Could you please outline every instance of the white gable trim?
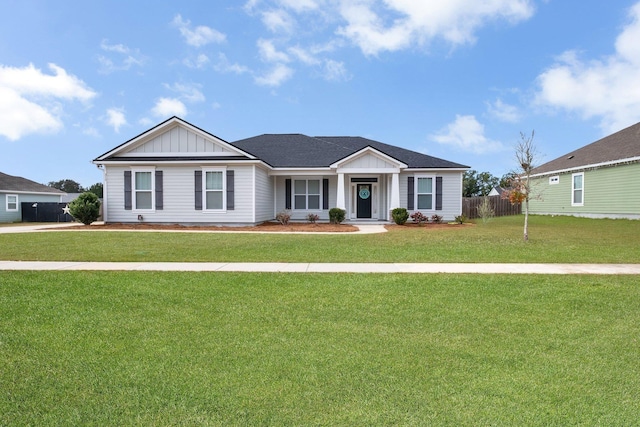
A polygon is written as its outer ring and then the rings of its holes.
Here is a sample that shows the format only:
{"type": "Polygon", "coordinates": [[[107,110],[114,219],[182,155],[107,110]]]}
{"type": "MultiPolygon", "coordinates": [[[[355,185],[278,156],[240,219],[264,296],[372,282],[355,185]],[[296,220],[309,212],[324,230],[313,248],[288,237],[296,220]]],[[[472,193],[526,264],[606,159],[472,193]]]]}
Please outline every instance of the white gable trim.
{"type": "Polygon", "coordinates": [[[592,164],[588,164],[579,166],[540,173],[534,174],[531,175],[531,178],[544,177],[542,176],[559,174],[583,170],[599,169],[597,168],[619,165],[635,163],[640,162],[640,157],[632,157],[630,158],[620,159],[616,160],[592,164]]]}
{"type": "MultiPolygon", "coordinates": [[[[352,161],[358,158],[367,154],[370,154],[394,165],[396,167],[392,169],[405,169],[409,166],[388,155],[377,150],[370,146],[364,148],[330,165],[331,169],[338,169],[352,161]]],[[[387,170],[391,171],[392,167],[387,170]]]]}
{"type": "MultiPolygon", "coordinates": [[[[100,161],[110,157],[127,153],[131,157],[147,155],[160,156],[189,156],[196,153],[170,153],[166,154],[158,153],[142,153],[136,154],[128,152],[134,148],[147,142],[171,130],[176,127],[183,127],[188,131],[192,132],[201,137],[223,147],[227,152],[218,154],[227,156],[232,155],[245,156],[251,159],[257,158],[239,149],[214,135],[202,130],[175,116],[126,142],[95,159],[94,163],[101,163],[100,161]]],[[[200,155],[219,155],[214,152],[206,152],[196,154],[200,155]]]]}

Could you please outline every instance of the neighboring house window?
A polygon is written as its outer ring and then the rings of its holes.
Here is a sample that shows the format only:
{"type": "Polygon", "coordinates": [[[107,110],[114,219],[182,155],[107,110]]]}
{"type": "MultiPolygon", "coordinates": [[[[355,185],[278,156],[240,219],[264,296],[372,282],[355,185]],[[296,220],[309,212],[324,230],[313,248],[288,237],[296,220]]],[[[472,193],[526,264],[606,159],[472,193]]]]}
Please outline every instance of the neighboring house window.
{"type": "Polygon", "coordinates": [[[577,173],[572,175],[572,206],[583,206],[584,198],[584,173],[577,173]]]}
{"type": "Polygon", "coordinates": [[[549,178],[549,185],[552,185],[559,184],[559,176],[553,176],[549,178]]]}
{"type": "Polygon", "coordinates": [[[316,210],[320,209],[321,203],[321,187],[319,179],[299,180],[294,180],[294,209],[299,210],[316,210]]]}
{"type": "Polygon", "coordinates": [[[417,177],[416,182],[416,197],[417,201],[416,205],[418,210],[433,210],[433,181],[434,181],[432,177],[417,177]]]}
{"type": "Polygon", "coordinates": [[[153,209],[153,171],[134,171],[134,203],[135,201],[134,209],[139,210],[149,210],[153,209]]]}
{"type": "Polygon", "coordinates": [[[18,196],[16,195],[6,195],[6,211],[18,211],[18,196]]]}
{"type": "Polygon", "coordinates": [[[205,210],[224,210],[225,208],[224,204],[225,200],[224,194],[225,184],[225,175],[223,170],[204,170],[204,204],[205,210]]]}

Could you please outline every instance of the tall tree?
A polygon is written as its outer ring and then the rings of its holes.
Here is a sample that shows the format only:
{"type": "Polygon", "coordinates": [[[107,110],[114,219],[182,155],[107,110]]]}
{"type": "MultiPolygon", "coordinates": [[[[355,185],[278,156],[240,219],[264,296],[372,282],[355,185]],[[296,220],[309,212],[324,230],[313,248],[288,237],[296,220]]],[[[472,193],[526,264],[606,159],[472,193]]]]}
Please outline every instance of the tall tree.
{"type": "Polygon", "coordinates": [[[463,197],[486,196],[499,183],[499,179],[488,172],[478,172],[472,169],[465,172],[463,176],[463,197]]]}
{"type": "Polygon", "coordinates": [[[81,193],[85,191],[83,187],[77,182],[73,180],[69,179],[64,179],[62,180],[49,182],[47,185],[51,187],[55,188],[68,193],[81,193]]]}
{"type": "Polygon", "coordinates": [[[96,183],[92,185],[86,190],[86,191],[94,193],[98,198],[103,198],[103,184],[101,183],[96,183]]]}

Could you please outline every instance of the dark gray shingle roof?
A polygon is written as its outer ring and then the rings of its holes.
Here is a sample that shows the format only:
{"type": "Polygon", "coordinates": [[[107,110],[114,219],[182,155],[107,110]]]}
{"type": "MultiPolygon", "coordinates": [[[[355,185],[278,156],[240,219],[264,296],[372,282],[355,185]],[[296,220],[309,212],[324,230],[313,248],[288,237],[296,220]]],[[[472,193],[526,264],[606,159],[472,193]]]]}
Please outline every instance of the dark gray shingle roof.
{"type": "Polygon", "coordinates": [[[61,194],[59,195],[65,194],[63,191],[20,177],[10,175],[0,172],[0,191],[11,192],[9,191],[23,192],[44,193],[61,194]]]}
{"type": "Polygon", "coordinates": [[[298,167],[326,167],[355,153],[367,147],[371,147],[389,156],[406,164],[411,168],[467,168],[467,166],[376,141],[360,137],[311,137],[301,134],[265,134],[229,143],[255,156],[273,167],[293,168],[298,167]]]}
{"type": "Polygon", "coordinates": [[[623,161],[626,159],[640,157],[640,123],[636,124],[562,156],[557,158],[538,167],[531,172],[534,174],[540,174],[576,168],[589,165],[599,164],[607,162],[623,161]]]}

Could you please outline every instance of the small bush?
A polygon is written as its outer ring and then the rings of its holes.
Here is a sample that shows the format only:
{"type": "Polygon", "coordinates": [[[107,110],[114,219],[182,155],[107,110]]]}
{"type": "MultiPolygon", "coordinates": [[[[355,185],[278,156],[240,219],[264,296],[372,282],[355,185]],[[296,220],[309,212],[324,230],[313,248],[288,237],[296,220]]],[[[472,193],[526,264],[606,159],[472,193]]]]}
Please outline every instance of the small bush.
{"type": "Polygon", "coordinates": [[[342,223],[345,219],[346,215],[346,211],[345,210],[340,208],[335,207],[329,210],[329,216],[330,222],[334,224],[338,224],[342,223]]]}
{"type": "Polygon", "coordinates": [[[394,208],[392,211],[392,217],[394,221],[397,225],[404,225],[408,219],[409,218],[409,214],[406,208],[394,208]]]}
{"type": "Polygon", "coordinates": [[[311,213],[307,215],[307,221],[313,224],[314,224],[319,220],[319,216],[316,214],[311,213]]]}
{"type": "Polygon", "coordinates": [[[91,192],[86,192],[81,194],[69,204],[69,213],[77,220],[88,226],[99,218],[100,202],[97,196],[91,192]]]}
{"type": "Polygon", "coordinates": [[[431,222],[435,224],[438,224],[442,223],[443,219],[443,217],[436,214],[435,214],[431,216],[431,222]]]}
{"type": "Polygon", "coordinates": [[[485,196],[482,201],[482,202],[477,208],[478,215],[482,220],[483,224],[485,224],[493,218],[495,214],[494,210],[488,197],[485,196]]]}
{"type": "Polygon", "coordinates": [[[285,210],[286,211],[279,212],[276,216],[276,220],[282,224],[284,226],[288,225],[289,222],[291,218],[289,211],[285,210]]]}
{"type": "Polygon", "coordinates": [[[467,220],[466,216],[463,214],[462,214],[455,217],[455,222],[459,224],[462,224],[466,222],[467,220]]]}
{"type": "Polygon", "coordinates": [[[428,217],[418,211],[417,211],[410,215],[410,217],[414,223],[416,223],[420,226],[428,221],[428,217]]]}

